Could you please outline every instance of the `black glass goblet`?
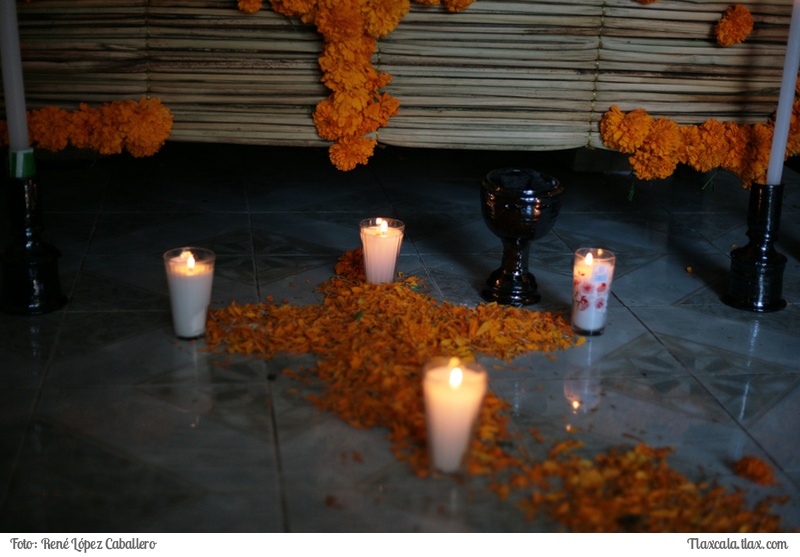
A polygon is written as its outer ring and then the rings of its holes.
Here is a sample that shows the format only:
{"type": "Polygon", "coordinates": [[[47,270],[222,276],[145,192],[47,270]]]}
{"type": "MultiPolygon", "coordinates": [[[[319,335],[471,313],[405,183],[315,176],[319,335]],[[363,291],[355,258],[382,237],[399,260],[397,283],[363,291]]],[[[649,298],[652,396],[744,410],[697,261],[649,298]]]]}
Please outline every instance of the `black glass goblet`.
{"type": "Polygon", "coordinates": [[[560,209],[563,188],[556,179],[531,169],[521,168],[499,168],[489,172],[483,180],[481,190],[482,212],[484,220],[491,232],[501,239],[503,246],[502,266],[490,274],[481,295],[488,301],[517,306],[537,303],[541,298],[534,275],[528,269],[530,242],[542,238],[552,229],[560,209]]]}

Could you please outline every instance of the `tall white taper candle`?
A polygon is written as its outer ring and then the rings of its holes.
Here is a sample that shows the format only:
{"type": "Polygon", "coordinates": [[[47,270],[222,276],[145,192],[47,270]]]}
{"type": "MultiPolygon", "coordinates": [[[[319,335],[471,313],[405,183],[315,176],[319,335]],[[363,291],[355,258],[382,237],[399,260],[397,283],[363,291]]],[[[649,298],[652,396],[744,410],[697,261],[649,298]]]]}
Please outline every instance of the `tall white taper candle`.
{"type": "Polygon", "coordinates": [[[800,64],[800,0],[794,0],[780,92],[775,125],[766,180],[766,185],[780,185],[782,178],[782,174],[794,100],[796,86],[800,64]]]}
{"type": "Polygon", "coordinates": [[[2,73],[4,89],[5,108],[9,137],[9,148],[10,152],[19,151],[24,151],[30,148],[26,115],[26,108],[16,8],[16,0],[0,0],[0,55],[2,59],[2,73]]]}

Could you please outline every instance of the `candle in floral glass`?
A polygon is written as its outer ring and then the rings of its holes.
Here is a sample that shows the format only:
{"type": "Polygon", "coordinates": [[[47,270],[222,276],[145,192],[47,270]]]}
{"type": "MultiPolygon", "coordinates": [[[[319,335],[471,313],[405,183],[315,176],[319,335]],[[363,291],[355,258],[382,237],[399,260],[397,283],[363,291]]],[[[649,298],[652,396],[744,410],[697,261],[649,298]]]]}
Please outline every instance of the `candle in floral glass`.
{"type": "Polygon", "coordinates": [[[580,248],[575,252],[573,274],[573,301],[571,319],[572,330],[579,334],[588,336],[599,335],[603,333],[606,325],[608,300],[615,267],[616,254],[601,248],[580,248]]]}

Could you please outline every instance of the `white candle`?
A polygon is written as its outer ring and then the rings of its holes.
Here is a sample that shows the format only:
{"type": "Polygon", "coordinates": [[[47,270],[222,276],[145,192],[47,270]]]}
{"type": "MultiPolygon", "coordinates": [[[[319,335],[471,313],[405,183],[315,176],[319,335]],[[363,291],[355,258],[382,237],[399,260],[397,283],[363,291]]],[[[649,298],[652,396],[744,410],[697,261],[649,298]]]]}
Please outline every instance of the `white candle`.
{"type": "Polygon", "coordinates": [[[428,364],[424,372],[423,387],[429,449],[433,466],[443,472],[452,472],[459,469],[467,449],[475,421],[479,413],[486,390],[487,374],[480,366],[474,363],[463,363],[457,357],[444,361],[435,361],[428,364]]]}
{"type": "Polygon", "coordinates": [[[30,148],[28,137],[28,131],[24,87],[17,21],[16,4],[15,0],[0,0],[0,54],[2,58],[2,73],[4,89],[5,108],[9,137],[9,148],[10,152],[19,151],[24,151],[30,148]]]}
{"type": "Polygon", "coordinates": [[[775,124],[766,179],[766,185],[777,185],[781,183],[787,143],[800,61],[800,0],[794,0],[793,5],[789,34],[775,124]]]}
{"type": "Polygon", "coordinates": [[[603,333],[606,323],[608,299],[615,266],[615,254],[606,250],[595,248],[580,248],[575,253],[573,273],[573,301],[571,319],[571,325],[574,332],[586,335],[598,335],[603,333]]]}
{"type": "Polygon", "coordinates": [[[393,283],[397,259],[399,255],[404,233],[404,223],[396,219],[378,218],[361,220],[360,229],[366,278],[367,282],[374,283],[393,283]]]}
{"type": "Polygon", "coordinates": [[[177,337],[187,339],[196,338],[205,334],[208,307],[210,303],[214,269],[215,255],[212,251],[201,248],[176,248],[165,252],[164,257],[171,303],[174,330],[177,337]]]}

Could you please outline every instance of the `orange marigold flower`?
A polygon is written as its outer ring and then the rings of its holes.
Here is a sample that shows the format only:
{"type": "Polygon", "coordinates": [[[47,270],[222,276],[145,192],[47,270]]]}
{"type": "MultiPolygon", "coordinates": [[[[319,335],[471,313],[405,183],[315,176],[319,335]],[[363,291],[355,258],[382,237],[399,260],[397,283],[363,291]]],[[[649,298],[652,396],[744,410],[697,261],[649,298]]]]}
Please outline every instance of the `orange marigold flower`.
{"type": "Polygon", "coordinates": [[[123,137],[117,131],[127,124],[127,116],[120,103],[107,103],[97,109],[100,115],[96,126],[90,138],[90,148],[104,155],[123,153],[123,137]]]}
{"type": "Polygon", "coordinates": [[[329,149],[329,154],[331,162],[340,170],[347,171],[354,169],[357,164],[366,164],[368,160],[374,152],[374,148],[377,142],[376,140],[363,137],[345,137],[336,141],[329,149]]]}
{"type": "Polygon", "coordinates": [[[238,0],[238,8],[241,12],[249,14],[253,14],[257,12],[261,9],[264,0],[238,0]]]}
{"type": "Polygon", "coordinates": [[[159,98],[143,98],[137,103],[131,103],[127,105],[131,113],[131,117],[120,131],[124,134],[124,148],[135,157],[151,156],[161,148],[171,133],[173,118],[172,114],[161,102],[159,98]]]}
{"type": "Polygon", "coordinates": [[[695,166],[692,159],[697,159],[703,147],[700,142],[700,135],[698,130],[698,126],[694,125],[688,126],[680,126],[680,131],[683,137],[682,147],[679,151],[678,158],[680,163],[695,166]]]}
{"type": "Polygon", "coordinates": [[[652,151],[638,151],[629,157],[629,161],[634,172],[637,178],[644,180],[663,179],[668,177],[674,172],[677,167],[678,162],[677,158],[654,154],[652,151]]]}
{"type": "Polygon", "coordinates": [[[673,173],[679,161],[679,154],[682,147],[682,136],[678,125],[674,121],[663,118],[658,118],[649,127],[649,132],[643,143],[630,157],[629,161],[637,177],[646,180],[667,178],[673,173]]]}
{"type": "Polygon", "coordinates": [[[376,39],[362,35],[355,37],[351,37],[346,40],[340,41],[327,41],[323,47],[323,52],[319,60],[322,70],[326,72],[332,67],[345,62],[362,65],[367,64],[371,64],[371,59],[376,50],[377,43],[376,39]]]}
{"type": "Polygon", "coordinates": [[[31,142],[40,148],[52,151],[61,151],[68,145],[69,135],[69,128],[68,124],[69,114],[67,110],[53,106],[47,106],[37,110],[33,110],[28,113],[28,121],[29,135],[31,142]]]}
{"type": "Polygon", "coordinates": [[[748,156],[749,140],[750,135],[748,126],[742,126],[732,122],[724,122],[725,136],[725,142],[728,147],[728,149],[723,160],[722,167],[733,172],[738,175],[740,174],[748,156]]]}
{"type": "Polygon", "coordinates": [[[714,32],[719,45],[726,47],[744,42],[752,31],[754,26],[754,20],[748,8],[741,4],[734,4],[729,7],[714,27],[714,32]]]}
{"type": "Polygon", "coordinates": [[[378,73],[365,84],[366,89],[373,93],[377,93],[381,89],[385,88],[392,80],[392,76],[386,72],[378,73]]]}
{"type": "Polygon", "coordinates": [[[643,5],[645,5],[658,2],[660,0],[635,0],[639,3],[643,5]]]}
{"type": "Polygon", "coordinates": [[[363,121],[363,117],[361,109],[349,109],[342,110],[341,105],[337,105],[333,95],[319,102],[313,114],[313,119],[316,126],[318,135],[323,139],[334,141],[346,135],[353,135],[357,134],[363,121]]]}
{"type": "Polygon", "coordinates": [[[644,148],[660,156],[667,156],[674,157],[681,146],[682,139],[678,124],[672,120],[662,117],[652,122],[648,129],[649,131],[645,141],[645,145],[639,148],[644,148]]]}
{"type": "Polygon", "coordinates": [[[636,109],[626,114],[622,113],[617,106],[612,106],[605,114],[600,123],[600,130],[603,141],[607,146],[626,154],[633,154],[642,144],[648,135],[653,119],[644,109],[636,109]]]}
{"type": "Polygon", "coordinates": [[[462,11],[469,7],[475,0],[443,0],[443,4],[448,11],[453,13],[462,11]]]}
{"type": "Polygon", "coordinates": [[[725,143],[728,147],[728,151],[725,156],[722,162],[722,167],[735,173],[744,160],[747,143],[745,127],[733,122],[725,122],[725,143]]]}
{"type": "Polygon", "coordinates": [[[70,134],[69,138],[70,144],[79,149],[87,149],[92,148],[91,137],[93,131],[98,125],[100,117],[99,111],[90,109],[86,103],[81,103],[77,110],[72,111],[71,115],[69,128],[70,134]]]}
{"type": "Polygon", "coordinates": [[[681,126],[680,130],[683,137],[683,144],[679,158],[681,163],[687,164],[700,172],[705,172],[721,166],[727,151],[724,127],[721,122],[711,119],[698,126],[681,126]]]}
{"type": "MultiPolygon", "coordinates": [[[[270,0],[271,6],[276,13],[289,17],[301,16],[302,17],[309,17],[315,12],[316,0],[270,0]]],[[[310,21],[303,20],[305,23],[309,23],[310,21]]]]}
{"type": "Polygon", "coordinates": [[[441,0],[414,0],[414,2],[418,4],[432,6],[436,6],[441,4],[441,0]]]}
{"type": "Polygon", "coordinates": [[[760,485],[771,485],[777,483],[773,469],[770,465],[758,457],[750,456],[744,456],[733,464],[733,470],[737,475],[760,485]]]}
{"type": "Polygon", "coordinates": [[[705,161],[703,165],[709,170],[717,167],[722,166],[724,159],[728,149],[725,139],[725,127],[723,123],[714,119],[709,119],[701,124],[698,128],[701,140],[705,146],[703,157],[705,161]]]}
{"type": "Polygon", "coordinates": [[[356,88],[346,91],[334,91],[330,97],[337,113],[340,119],[349,117],[356,113],[360,113],[364,111],[371,101],[372,95],[366,88],[356,88]]]}
{"type": "Polygon", "coordinates": [[[379,109],[377,113],[370,111],[368,116],[376,121],[380,127],[387,125],[389,119],[397,113],[399,109],[399,101],[388,93],[383,93],[374,99],[371,105],[372,107],[377,106],[379,109]]]}
{"type": "Polygon", "coordinates": [[[378,79],[378,75],[371,63],[371,57],[374,52],[376,44],[376,40],[366,37],[357,37],[349,40],[326,43],[319,59],[319,65],[323,72],[322,82],[332,91],[341,91],[349,89],[364,88],[370,83],[378,79]]]}
{"type": "Polygon", "coordinates": [[[363,113],[364,117],[361,126],[358,130],[357,135],[366,135],[375,131],[379,128],[386,125],[389,119],[397,113],[399,106],[399,101],[386,92],[372,99],[372,100],[363,113]]]}
{"type": "Polygon", "coordinates": [[[385,36],[392,32],[402,19],[409,12],[410,6],[410,0],[366,0],[365,7],[365,30],[368,35],[376,38],[385,36]]]}
{"type": "Polygon", "coordinates": [[[363,35],[365,18],[357,2],[341,2],[341,0],[318,0],[317,9],[313,22],[326,41],[342,41],[363,35]]]}

